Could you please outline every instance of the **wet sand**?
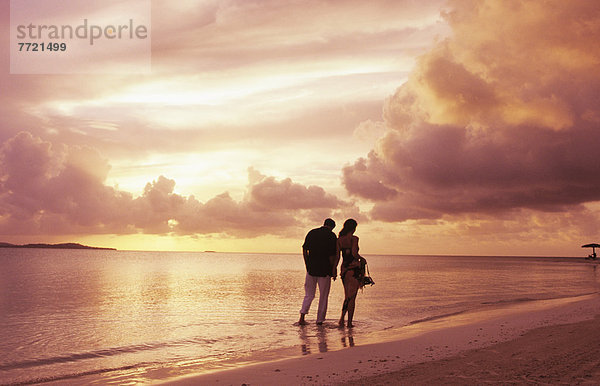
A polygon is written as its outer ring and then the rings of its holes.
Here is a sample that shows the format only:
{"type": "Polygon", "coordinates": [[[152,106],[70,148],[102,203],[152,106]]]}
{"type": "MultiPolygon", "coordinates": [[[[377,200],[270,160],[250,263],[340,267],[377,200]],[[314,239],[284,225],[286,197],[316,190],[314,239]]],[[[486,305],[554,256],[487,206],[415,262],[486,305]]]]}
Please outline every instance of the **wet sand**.
{"type": "Polygon", "coordinates": [[[166,381],[171,384],[262,385],[361,384],[483,384],[600,384],[600,295],[594,294],[576,298],[531,302],[501,307],[496,307],[477,312],[461,314],[404,327],[396,331],[394,341],[351,347],[341,350],[309,355],[303,357],[237,367],[227,370],[166,381]]]}

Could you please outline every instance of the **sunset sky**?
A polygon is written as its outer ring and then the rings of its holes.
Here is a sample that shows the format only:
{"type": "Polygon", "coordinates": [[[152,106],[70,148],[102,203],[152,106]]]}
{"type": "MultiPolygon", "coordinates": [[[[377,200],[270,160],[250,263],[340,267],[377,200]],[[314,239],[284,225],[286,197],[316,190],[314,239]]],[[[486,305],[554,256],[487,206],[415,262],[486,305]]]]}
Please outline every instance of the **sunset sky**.
{"type": "MultiPolygon", "coordinates": [[[[455,0],[324,1],[312,0],[151,1],[151,73],[131,74],[10,75],[10,0],[0,0],[2,46],[0,68],[0,242],[70,242],[137,250],[202,250],[299,253],[305,233],[330,216],[341,226],[346,217],[356,218],[362,253],[586,256],[582,244],[600,241],[600,4],[595,0],[455,0]]],[[[127,54],[111,56],[111,69],[128,64],[127,54]]],[[[60,9],[76,19],[80,10],[60,9]]]]}

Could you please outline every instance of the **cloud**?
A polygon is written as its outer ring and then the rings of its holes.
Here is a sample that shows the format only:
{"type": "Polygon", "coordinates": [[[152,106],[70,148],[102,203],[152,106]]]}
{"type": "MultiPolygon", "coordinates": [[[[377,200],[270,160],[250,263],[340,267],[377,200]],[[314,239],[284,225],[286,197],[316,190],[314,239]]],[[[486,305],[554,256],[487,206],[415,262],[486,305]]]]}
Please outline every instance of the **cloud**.
{"type": "Polygon", "coordinates": [[[273,177],[269,177],[262,175],[252,168],[250,168],[251,182],[254,181],[249,188],[249,203],[254,206],[261,209],[268,209],[272,208],[283,209],[300,209],[323,208],[337,208],[348,205],[331,194],[327,194],[323,188],[312,185],[307,187],[297,183],[293,183],[290,178],[278,181],[273,177]]]}
{"type": "Polygon", "coordinates": [[[245,197],[238,202],[225,192],[202,203],[193,196],[185,196],[175,193],[176,181],[162,176],[147,184],[139,197],[104,184],[111,166],[94,148],[51,144],[27,132],[21,132],[0,146],[0,233],[8,235],[63,234],[132,234],[136,233],[189,235],[218,233],[236,237],[252,237],[267,234],[283,235],[290,232],[319,216],[319,221],[334,214],[360,214],[354,204],[337,198],[318,186],[304,186],[288,178],[281,180],[264,175],[252,168],[249,169],[249,183],[245,197]]]}
{"type": "Polygon", "coordinates": [[[218,68],[226,72],[236,68],[253,66],[259,63],[277,63],[292,66],[299,62],[304,66],[320,66],[323,62],[340,57],[346,58],[357,55],[370,56],[380,54],[383,47],[394,45],[400,39],[408,39],[410,49],[420,45],[419,38],[423,39],[418,30],[435,23],[439,6],[443,1],[430,1],[424,4],[408,0],[382,0],[373,4],[355,0],[340,2],[328,0],[292,1],[271,1],[251,2],[240,0],[223,2],[190,2],[173,5],[156,4],[156,11],[162,16],[153,23],[153,54],[159,69],[164,65],[175,66],[181,70],[197,72],[197,65],[201,65],[202,70],[218,68]],[[319,51],[320,61],[306,60],[319,51]]]}
{"type": "MultiPolygon", "coordinates": [[[[431,1],[424,5],[410,1],[380,1],[373,5],[358,1],[341,2],[317,0],[308,2],[288,1],[190,1],[172,3],[154,2],[152,26],[152,74],[131,76],[111,74],[85,75],[10,75],[8,38],[2,44],[4,55],[0,61],[0,81],[3,91],[0,95],[0,141],[5,141],[23,129],[46,139],[51,132],[57,141],[72,144],[87,144],[99,149],[113,161],[133,154],[142,157],[149,152],[203,151],[204,146],[231,146],[232,139],[244,136],[267,142],[298,133],[313,137],[327,133],[338,133],[369,117],[378,118],[381,97],[391,91],[388,80],[403,76],[412,59],[398,60],[397,51],[410,53],[410,57],[428,45],[440,24],[437,9],[443,0],[431,1]],[[369,109],[369,115],[346,124],[350,119],[340,119],[339,107],[353,108],[358,115],[369,109]],[[292,125],[302,127],[299,131],[281,130],[292,125]]],[[[9,2],[1,2],[0,32],[10,36],[9,2]]],[[[82,16],[80,7],[63,7],[58,13],[77,19],[82,16]]],[[[116,65],[126,58],[117,57],[113,59],[116,65]]]]}
{"type": "Polygon", "coordinates": [[[600,200],[600,163],[597,158],[600,144],[600,76],[595,69],[600,61],[600,48],[596,43],[600,37],[600,2],[551,2],[458,0],[449,2],[452,10],[445,15],[454,33],[422,56],[408,80],[384,104],[384,118],[388,130],[367,157],[359,159],[343,169],[343,183],[350,194],[373,201],[372,218],[386,221],[401,221],[409,219],[432,219],[470,213],[499,213],[521,208],[553,212],[600,200]]]}

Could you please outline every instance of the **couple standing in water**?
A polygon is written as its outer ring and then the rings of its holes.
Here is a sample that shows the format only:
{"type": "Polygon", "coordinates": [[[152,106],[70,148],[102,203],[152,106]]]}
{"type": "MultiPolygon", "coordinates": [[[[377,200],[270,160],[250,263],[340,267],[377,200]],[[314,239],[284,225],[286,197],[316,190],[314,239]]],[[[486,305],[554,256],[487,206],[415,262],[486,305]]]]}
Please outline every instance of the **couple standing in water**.
{"type": "Polygon", "coordinates": [[[357,292],[362,286],[364,274],[363,260],[358,253],[358,237],[354,235],[358,223],[353,219],[346,220],[337,238],[333,232],[336,223],[328,217],[322,227],[311,230],[306,236],[303,246],[303,254],[307,272],[305,280],[305,294],[300,314],[299,325],[306,324],[305,317],[315,296],[317,284],[320,292],[317,316],[317,324],[321,325],[325,320],[331,283],[331,279],[335,280],[337,276],[337,268],[340,258],[340,251],[342,255],[342,261],[340,273],[344,288],[345,298],[342,309],[339,325],[343,327],[346,314],[348,314],[347,326],[352,327],[357,292]]]}

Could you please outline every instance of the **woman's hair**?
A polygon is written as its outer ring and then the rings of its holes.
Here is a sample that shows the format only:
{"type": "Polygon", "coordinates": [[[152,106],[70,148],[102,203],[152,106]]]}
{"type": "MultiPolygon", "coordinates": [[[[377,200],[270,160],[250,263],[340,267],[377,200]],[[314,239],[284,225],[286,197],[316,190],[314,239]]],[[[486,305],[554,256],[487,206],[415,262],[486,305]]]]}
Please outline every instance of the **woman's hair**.
{"type": "Polygon", "coordinates": [[[357,225],[357,221],[353,219],[349,219],[344,222],[343,227],[339,233],[339,237],[345,236],[346,235],[352,232],[356,229],[357,225]]]}

